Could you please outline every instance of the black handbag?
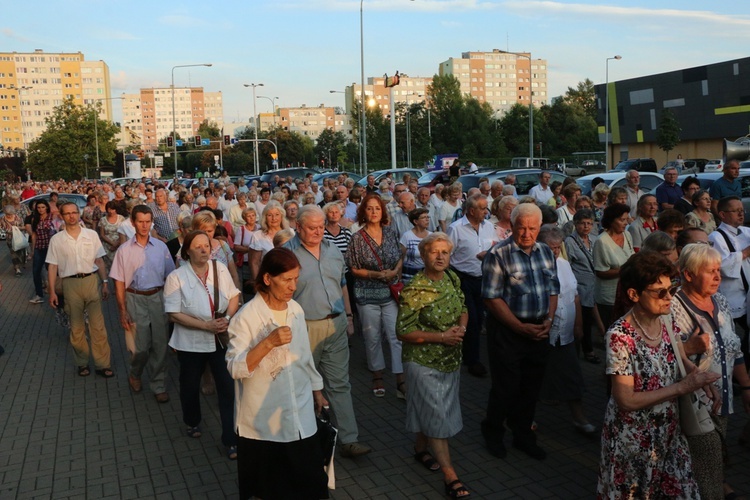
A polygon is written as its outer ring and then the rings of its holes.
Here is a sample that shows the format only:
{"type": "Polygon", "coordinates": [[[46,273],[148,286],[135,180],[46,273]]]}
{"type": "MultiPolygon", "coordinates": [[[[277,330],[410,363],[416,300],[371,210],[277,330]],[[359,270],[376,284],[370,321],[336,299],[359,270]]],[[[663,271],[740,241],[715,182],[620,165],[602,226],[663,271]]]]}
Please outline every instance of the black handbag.
{"type": "Polygon", "coordinates": [[[323,454],[323,466],[327,466],[329,464],[334,453],[338,432],[336,428],[332,425],[329,412],[324,407],[316,417],[317,427],[317,434],[323,454]]]}

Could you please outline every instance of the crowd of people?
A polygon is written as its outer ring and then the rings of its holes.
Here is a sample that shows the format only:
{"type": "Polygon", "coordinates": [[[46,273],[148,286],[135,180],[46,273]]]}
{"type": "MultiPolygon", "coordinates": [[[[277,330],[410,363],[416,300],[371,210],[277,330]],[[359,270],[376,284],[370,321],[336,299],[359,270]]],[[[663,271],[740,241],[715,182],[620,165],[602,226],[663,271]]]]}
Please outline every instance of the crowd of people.
{"type": "MultiPolygon", "coordinates": [[[[128,384],[134,393],[142,392],[144,377],[157,403],[170,401],[165,375],[169,348],[176,353],[180,368],[179,393],[186,436],[202,437],[200,394],[217,394],[227,458],[238,461],[241,498],[327,498],[330,481],[317,435],[316,414],[329,407],[338,428],[339,455],[354,459],[372,450],[360,441],[349,380],[349,342],[357,332],[364,342],[372,398],[386,397],[386,369],[394,379],[397,398],[405,400],[405,428],[415,434],[413,459],[430,471],[442,473],[445,493],[454,499],[471,496],[452,464],[448,441],[463,429],[459,390],[462,365],[471,377],[492,377],[486,413],[480,429],[491,455],[506,458],[505,433],[511,431],[513,447],[540,461],[548,455],[537,439],[536,405],[539,400],[564,402],[570,411],[571,429],[591,438],[601,432],[587,418],[581,361],[601,365],[593,335],[605,336],[605,370],[611,395],[604,419],[598,493],[599,498],[723,498],[733,491],[723,480],[724,442],[735,389],[750,412],[747,306],[750,271],[750,231],[745,229],[737,162],[727,162],[722,180],[707,193],[690,178],[679,187],[671,170],[652,194],[640,190],[638,171],[627,172],[627,187],[610,189],[604,182],[594,183],[590,198],[573,179],[553,184],[545,171],[527,197],[516,194],[512,177],[490,183],[486,178],[465,194],[459,182],[429,190],[408,177],[358,186],[345,173],[317,184],[310,179],[275,178],[269,183],[202,179],[189,187],[144,180],[122,185],[71,181],[5,184],[2,230],[30,235],[26,249],[8,241],[11,264],[20,278],[31,261],[36,305],[46,300],[66,322],[78,376],[96,375],[114,377],[101,303],[113,290],[130,357],[128,384]],[[676,398],[696,393],[712,408],[713,431],[685,437],[676,398]],[[82,211],[63,194],[86,194],[88,204],[82,211]],[[50,193],[49,201],[20,202],[41,193],[50,193]]],[[[744,430],[743,442],[750,445],[750,430],[744,430]]]]}

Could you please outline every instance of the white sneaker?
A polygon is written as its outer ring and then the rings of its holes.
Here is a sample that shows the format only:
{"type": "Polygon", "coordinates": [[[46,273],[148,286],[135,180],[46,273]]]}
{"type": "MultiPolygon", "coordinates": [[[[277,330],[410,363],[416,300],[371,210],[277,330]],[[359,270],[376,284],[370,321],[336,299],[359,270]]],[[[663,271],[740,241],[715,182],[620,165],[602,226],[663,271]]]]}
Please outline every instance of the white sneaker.
{"type": "Polygon", "coordinates": [[[44,302],[44,300],[43,298],[39,296],[34,296],[36,297],[32,298],[29,302],[33,304],[40,304],[44,302]]]}

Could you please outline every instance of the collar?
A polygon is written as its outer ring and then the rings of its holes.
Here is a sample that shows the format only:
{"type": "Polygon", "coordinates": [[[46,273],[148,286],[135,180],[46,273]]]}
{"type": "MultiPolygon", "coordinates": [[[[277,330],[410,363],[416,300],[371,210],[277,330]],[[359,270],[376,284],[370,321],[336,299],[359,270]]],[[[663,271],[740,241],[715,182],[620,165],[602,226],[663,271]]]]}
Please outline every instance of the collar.
{"type": "Polygon", "coordinates": [[[736,237],[737,236],[742,232],[740,227],[735,228],[735,227],[729,225],[723,222],[719,225],[718,229],[724,230],[726,232],[736,237]]]}
{"type": "MultiPolygon", "coordinates": [[[[520,252],[526,254],[526,252],[520,248],[513,238],[511,236],[510,241],[511,252],[520,252]]],[[[538,242],[535,242],[533,247],[531,253],[533,253],[540,250],[540,246],[538,242]]]]}
{"type": "MultiPolygon", "coordinates": [[[[257,310],[258,314],[265,325],[270,324],[278,327],[273,318],[273,314],[260,293],[256,293],[255,297],[247,304],[252,306],[257,310]]],[[[301,312],[301,309],[294,300],[289,300],[287,313],[293,318],[298,318],[301,312]]]]}

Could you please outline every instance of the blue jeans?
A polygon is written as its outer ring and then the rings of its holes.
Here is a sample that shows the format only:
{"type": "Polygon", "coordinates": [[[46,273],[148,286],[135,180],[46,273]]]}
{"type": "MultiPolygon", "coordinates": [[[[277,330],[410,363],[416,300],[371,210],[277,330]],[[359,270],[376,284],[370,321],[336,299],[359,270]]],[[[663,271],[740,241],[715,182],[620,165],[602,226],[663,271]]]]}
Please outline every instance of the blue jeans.
{"type": "Polygon", "coordinates": [[[32,265],[33,279],[36,295],[40,297],[44,297],[42,282],[42,275],[48,249],[46,248],[42,249],[36,248],[34,250],[32,265]]]}
{"type": "Polygon", "coordinates": [[[220,417],[222,425],[222,443],[226,446],[232,446],[237,444],[237,437],[234,427],[234,381],[229,374],[225,360],[226,350],[218,348],[213,352],[197,352],[177,351],[180,368],[180,397],[184,423],[190,427],[198,426],[201,421],[200,395],[201,377],[206,365],[210,366],[215,382],[219,403],[220,417]]]}

